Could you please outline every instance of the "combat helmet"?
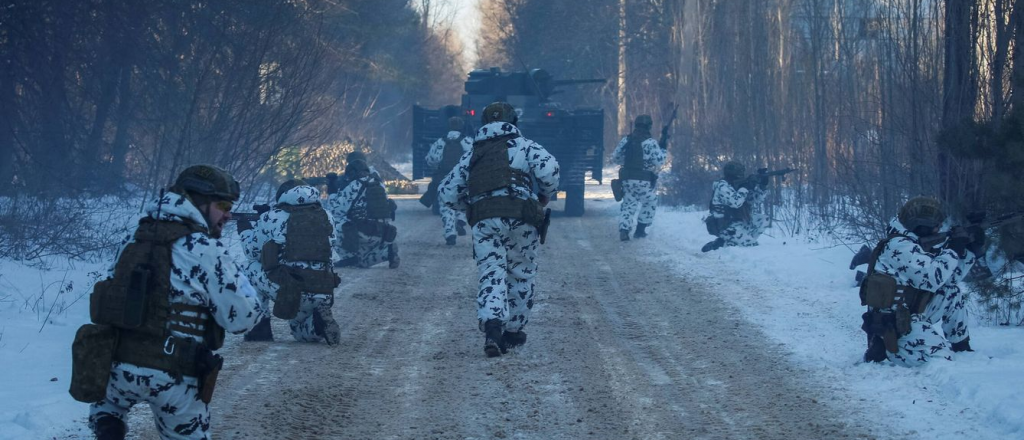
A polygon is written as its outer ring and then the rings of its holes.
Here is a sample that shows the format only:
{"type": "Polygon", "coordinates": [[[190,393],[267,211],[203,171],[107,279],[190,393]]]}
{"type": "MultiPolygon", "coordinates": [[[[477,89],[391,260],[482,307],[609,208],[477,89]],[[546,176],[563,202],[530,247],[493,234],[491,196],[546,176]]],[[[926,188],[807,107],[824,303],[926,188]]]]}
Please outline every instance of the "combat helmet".
{"type": "Polygon", "coordinates": [[[288,191],[297,187],[302,186],[308,186],[307,182],[301,179],[291,179],[281,184],[277,190],[275,197],[275,200],[280,201],[281,196],[288,191]]]}
{"type": "Polygon", "coordinates": [[[746,172],[745,166],[741,163],[737,161],[730,161],[722,166],[723,173],[725,180],[730,182],[740,180],[745,176],[746,172]]]}
{"type": "Polygon", "coordinates": [[[634,128],[642,130],[648,130],[652,127],[653,123],[652,119],[650,115],[643,114],[636,117],[634,123],[634,128]]]}
{"type": "Polygon", "coordinates": [[[908,230],[918,235],[929,235],[946,220],[946,215],[937,199],[925,196],[918,196],[907,201],[900,209],[897,217],[900,223],[908,230]]]}
{"type": "Polygon", "coordinates": [[[508,102],[494,102],[485,107],[482,116],[482,121],[484,125],[492,122],[506,122],[515,125],[518,121],[518,116],[514,108],[508,102]]]}
{"type": "Polygon", "coordinates": [[[353,180],[368,176],[370,172],[369,166],[365,160],[355,159],[356,160],[351,160],[346,164],[345,175],[351,180],[353,180]]]}
{"type": "Polygon", "coordinates": [[[352,161],[357,160],[368,161],[366,154],[360,150],[353,150],[346,155],[346,161],[345,159],[346,164],[352,161]]]}
{"type": "Polygon", "coordinates": [[[449,129],[453,131],[459,131],[463,129],[464,125],[464,121],[461,117],[453,116],[448,119],[449,129]]]}
{"type": "Polygon", "coordinates": [[[239,184],[230,173],[223,169],[210,165],[194,165],[187,168],[180,173],[172,188],[177,192],[183,192],[189,195],[198,195],[206,199],[237,201],[240,196],[239,184]]]}

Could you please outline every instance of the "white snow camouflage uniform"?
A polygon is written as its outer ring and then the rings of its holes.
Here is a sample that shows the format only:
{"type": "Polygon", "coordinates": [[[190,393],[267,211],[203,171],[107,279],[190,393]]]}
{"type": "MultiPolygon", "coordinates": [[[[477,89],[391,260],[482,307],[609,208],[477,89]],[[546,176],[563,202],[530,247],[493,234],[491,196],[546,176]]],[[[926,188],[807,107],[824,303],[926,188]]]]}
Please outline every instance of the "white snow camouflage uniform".
{"type": "MultiPolygon", "coordinates": [[[[538,269],[536,259],[539,237],[537,229],[520,219],[490,218],[477,222],[472,228],[474,241],[473,253],[478,269],[480,285],[477,298],[478,316],[481,323],[490,319],[501,319],[507,332],[519,332],[528,322],[535,292],[534,279],[538,269]]],[[[521,136],[508,141],[509,165],[534,177],[539,193],[551,198],[557,190],[559,182],[559,166],[554,157],[538,144],[521,136]]],[[[440,202],[453,209],[465,211],[470,203],[489,197],[509,197],[509,188],[502,188],[469,200],[468,188],[470,152],[463,155],[458,165],[445,178],[438,189],[440,202]]],[[[480,128],[475,137],[476,142],[508,134],[521,134],[514,125],[502,122],[492,122],[480,128]]],[[[511,196],[522,199],[538,199],[531,189],[514,184],[511,196]]]]}
{"type": "MultiPolygon", "coordinates": [[[[368,184],[384,185],[372,170],[370,176],[354,180],[339,192],[329,197],[330,212],[334,219],[336,227],[337,244],[336,249],[338,255],[341,260],[346,260],[355,257],[358,262],[354,266],[368,268],[380,263],[388,261],[389,250],[393,243],[383,241],[382,237],[367,235],[360,232],[359,249],[357,253],[351,253],[340,247],[344,238],[342,232],[342,225],[351,220],[349,213],[353,210],[365,210],[366,206],[365,192],[361,189],[368,184]]],[[[390,223],[388,219],[383,221],[390,223]]]]}
{"type": "MultiPolygon", "coordinates": [[[[180,303],[209,308],[215,321],[228,332],[238,334],[246,333],[264,317],[265,312],[257,298],[257,293],[243,272],[230,256],[226,244],[200,231],[181,238],[172,245],[172,258],[170,303],[180,303]]],[[[184,375],[179,382],[163,371],[115,361],[112,365],[106,400],[90,405],[89,425],[94,429],[96,420],[101,417],[110,416],[123,420],[131,407],[138,403],[147,402],[151,408],[159,435],[164,439],[207,439],[210,426],[209,406],[198,397],[198,378],[184,375]]],[[[153,202],[145,208],[146,216],[161,220],[181,222],[187,219],[205,226],[207,221],[194,205],[179,194],[168,192],[160,200],[159,219],[157,205],[153,202]]],[[[170,330],[175,337],[202,340],[202,338],[170,330]]],[[[108,273],[109,278],[113,278],[113,268],[120,256],[120,250],[108,273]]],[[[123,243],[121,251],[133,240],[134,231],[123,243]]],[[[175,321],[177,324],[195,328],[195,323],[175,321]]],[[[187,315],[196,316],[190,312],[183,312],[187,315]]]]}
{"type": "Polygon", "coordinates": [[[756,185],[753,191],[743,188],[736,189],[723,179],[714,182],[711,206],[711,215],[719,219],[725,217],[726,208],[738,209],[747,203],[750,211],[750,220],[735,220],[722,228],[718,236],[724,240],[724,246],[756,246],[759,237],[768,226],[768,215],[763,212],[763,203],[767,195],[767,190],[756,185]]]}
{"type": "MultiPolygon", "coordinates": [[[[262,248],[268,241],[275,241],[284,247],[289,213],[275,206],[267,212],[263,213],[251,229],[240,233],[244,251],[249,261],[245,268],[246,273],[260,294],[260,299],[265,310],[270,310],[269,301],[276,300],[278,288],[267,276],[261,264],[262,248]]],[[[289,321],[290,330],[295,340],[302,342],[323,342],[323,337],[316,334],[313,328],[313,311],[322,306],[323,313],[330,317],[332,312],[330,306],[333,302],[327,294],[306,294],[302,295],[298,313],[295,318],[289,321]]],[[[311,186],[297,186],[283,193],[278,200],[277,204],[287,204],[295,206],[320,202],[320,191],[311,186]]],[[[293,267],[321,270],[326,269],[321,262],[289,261],[282,260],[281,263],[293,267]]],[[[330,241],[332,248],[331,262],[338,259],[333,249],[337,242],[333,218],[328,214],[328,218],[332,226],[332,234],[324,238],[330,241]]]]}
{"type": "Polygon", "coordinates": [[[898,339],[898,352],[894,354],[886,351],[889,359],[896,364],[906,366],[918,366],[935,359],[952,360],[951,345],[968,338],[966,300],[959,285],[977,259],[971,251],[966,251],[963,259],[952,250],[944,248],[930,253],[918,244],[918,236],[907,230],[899,221],[897,217],[890,222],[889,232],[899,235],[888,242],[877,260],[874,270],[894,277],[899,285],[908,286],[936,293],[929,302],[924,313],[911,315],[911,332],[898,339]]]}
{"type": "MultiPolygon", "coordinates": [[[[652,223],[656,212],[657,200],[656,189],[649,180],[622,180],[622,186],[624,194],[620,207],[619,222],[619,230],[631,230],[635,225],[634,221],[648,225],[652,223]]],[[[666,159],[666,153],[653,138],[648,138],[642,142],[644,170],[658,174],[662,168],[666,159]]],[[[620,141],[614,151],[611,160],[613,164],[625,165],[625,152],[629,137],[627,136],[620,141]]]]}
{"type": "MultiPolygon", "coordinates": [[[[472,136],[463,136],[461,132],[452,130],[448,132],[444,138],[439,138],[432,144],[426,159],[428,166],[437,167],[442,160],[447,138],[453,140],[462,137],[461,145],[463,149],[464,154],[471,151],[473,140],[472,136]]],[[[442,204],[439,208],[443,225],[443,233],[445,238],[449,237],[456,236],[456,229],[458,221],[466,222],[465,213],[451,208],[442,204]]]]}

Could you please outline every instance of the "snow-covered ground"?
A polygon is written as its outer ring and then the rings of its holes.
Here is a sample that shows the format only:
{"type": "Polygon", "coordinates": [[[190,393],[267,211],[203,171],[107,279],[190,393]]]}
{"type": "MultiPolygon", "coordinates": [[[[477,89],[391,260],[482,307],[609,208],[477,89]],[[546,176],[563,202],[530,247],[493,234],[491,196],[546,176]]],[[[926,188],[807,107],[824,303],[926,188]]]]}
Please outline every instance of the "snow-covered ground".
{"type": "MultiPolygon", "coordinates": [[[[964,438],[987,439],[1024,438],[1024,328],[971,326],[972,344],[977,352],[956,354],[956,361],[936,363],[917,369],[858,363],[864,347],[864,335],[859,329],[862,310],[848,265],[852,252],[849,248],[800,237],[782,237],[777,229],[770,229],[756,248],[726,248],[703,255],[698,249],[709,239],[701,222],[704,212],[661,208],[647,241],[633,241],[632,245],[658,247],[658,263],[673,266],[682,280],[710,285],[724,298],[735,303],[747,319],[788,351],[791,361],[811,368],[835,388],[837,394],[859,396],[850,406],[877,406],[893,417],[879,423],[901,425],[901,432],[916,432],[920,438],[964,438]]],[[[88,320],[88,296],[95,272],[104,272],[107,265],[65,261],[48,270],[39,270],[17,262],[0,261],[0,439],[88,437],[85,422],[87,405],[73,401],[67,392],[70,374],[70,345],[77,327],[88,320]]],[[[611,199],[606,181],[604,186],[588,185],[588,210],[614,210],[619,208],[611,199]]],[[[614,225],[609,225],[609,240],[617,239],[614,225]]]]}

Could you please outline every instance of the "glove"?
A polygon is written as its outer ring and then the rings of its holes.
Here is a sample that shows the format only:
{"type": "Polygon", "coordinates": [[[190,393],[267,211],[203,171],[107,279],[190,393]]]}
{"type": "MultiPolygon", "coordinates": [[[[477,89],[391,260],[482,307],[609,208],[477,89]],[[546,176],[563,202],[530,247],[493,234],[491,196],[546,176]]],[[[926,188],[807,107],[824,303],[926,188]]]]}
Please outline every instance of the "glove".
{"type": "Polygon", "coordinates": [[[541,194],[538,194],[538,201],[540,202],[541,206],[545,206],[547,205],[549,201],[549,197],[545,195],[541,194]]]}
{"type": "Polygon", "coordinates": [[[984,229],[979,225],[970,225],[965,228],[964,233],[971,238],[971,242],[967,245],[966,249],[979,256],[981,255],[986,243],[986,237],[984,229]]]}
{"type": "Polygon", "coordinates": [[[965,258],[967,246],[972,242],[972,238],[966,234],[958,232],[950,235],[946,244],[946,248],[954,251],[960,258],[965,258]]]}

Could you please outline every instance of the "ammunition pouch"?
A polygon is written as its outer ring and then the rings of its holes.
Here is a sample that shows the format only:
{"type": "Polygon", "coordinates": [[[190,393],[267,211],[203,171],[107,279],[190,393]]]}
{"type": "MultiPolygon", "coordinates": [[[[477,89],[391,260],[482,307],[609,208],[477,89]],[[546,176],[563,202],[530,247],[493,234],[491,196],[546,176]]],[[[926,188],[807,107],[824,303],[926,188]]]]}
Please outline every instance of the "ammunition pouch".
{"type": "Polygon", "coordinates": [[[528,200],[508,197],[489,197],[471,204],[466,212],[468,223],[473,225],[482,220],[489,218],[507,218],[522,219],[525,223],[535,226],[539,231],[544,222],[544,210],[538,201],[532,199],[528,200]]]}
{"type": "Polygon", "coordinates": [[[620,202],[624,197],[624,190],[622,186],[622,181],[619,179],[612,179],[610,184],[615,202],[620,202]]]}
{"type": "Polygon", "coordinates": [[[339,277],[331,270],[322,270],[290,267],[282,265],[267,273],[268,278],[279,286],[274,303],[273,315],[281,319],[289,320],[294,319],[297,315],[300,307],[302,294],[304,293],[333,295],[334,290],[340,283],[339,277]]]}
{"type": "Polygon", "coordinates": [[[106,396],[111,366],[118,341],[118,332],[113,326],[107,325],[85,324],[78,329],[72,345],[72,374],[69,392],[76,401],[87,403],[92,403],[104,400],[106,396]]]}
{"type": "Polygon", "coordinates": [[[711,235],[715,236],[719,236],[723,229],[729,226],[725,218],[717,218],[712,215],[706,218],[705,221],[707,232],[711,235]]]}
{"type": "Polygon", "coordinates": [[[641,168],[632,168],[622,167],[619,171],[619,180],[630,180],[649,181],[653,187],[656,186],[658,175],[651,171],[645,170],[641,168]]]}
{"type": "Polygon", "coordinates": [[[163,371],[174,377],[199,377],[199,373],[196,367],[197,354],[200,349],[207,349],[203,344],[192,338],[170,336],[162,337],[139,333],[121,333],[114,355],[114,360],[163,371]]]}
{"type": "Polygon", "coordinates": [[[911,329],[912,315],[924,312],[934,293],[912,287],[898,285],[894,277],[881,273],[872,271],[862,282],[860,290],[861,304],[872,308],[867,319],[865,331],[883,337],[887,350],[892,353],[896,353],[898,349],[897,339],[910,333],[911,329]]]}

